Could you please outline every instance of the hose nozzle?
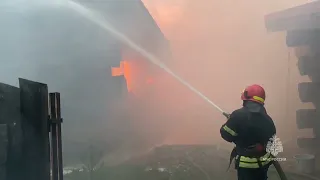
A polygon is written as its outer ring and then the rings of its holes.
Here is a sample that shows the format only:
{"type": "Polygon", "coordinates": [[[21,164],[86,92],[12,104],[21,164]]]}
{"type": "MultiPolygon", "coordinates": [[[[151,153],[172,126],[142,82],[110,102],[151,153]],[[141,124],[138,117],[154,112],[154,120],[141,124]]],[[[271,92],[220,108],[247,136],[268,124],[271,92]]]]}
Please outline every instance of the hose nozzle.
{"type": "Polygon", "coordinates": [[[230,118],[230,114],[225,112],[221,113],[228,119],[230,118]]]}

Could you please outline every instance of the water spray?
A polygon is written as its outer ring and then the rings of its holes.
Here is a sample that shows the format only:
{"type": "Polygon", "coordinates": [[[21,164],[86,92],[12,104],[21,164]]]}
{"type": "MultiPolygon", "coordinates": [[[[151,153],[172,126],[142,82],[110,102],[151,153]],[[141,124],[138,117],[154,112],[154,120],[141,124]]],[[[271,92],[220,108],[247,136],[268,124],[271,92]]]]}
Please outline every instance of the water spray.
{"type": "MultiPolygon", "coordinates": [[[[152,63],[163,69],[177,80],[199,96],[211,105],[217,110],[221,112],[225,117],[229,118],[230,115],[222,110],[222,109],[203,94],[187,82],[177,75],[172,71],[163,63],[156,57],[152,54],[148,52],[144,49],[136,44],[123,34],[115,29],[115,28],[104,19],[103,16],[99,15],[98,13],[91,10],[78,3],[68,0],[66,3],[67,7],[75,11],[87,19],[99,26],[111,34],[116,38],[138,52],[142,55],[148,60],[152,63]]],[[[287,178],[284,173],[278,161],[273,161],[273,163],[279,175],[281,180],[287,180],[287,178]]]]}
{"type": "Polygon", "coordinates": [[[84,17],[102,28],[119,40],[127,45],[144,56],[147,60],[166,71],[166,72],[172,76],[177,80],[188,88],[199,96],[204,100],[214,107],[217,110],[221,112],[224,116],[229,117],[228,113],[227,113],[216,104],[198,90],[191,85],[176,74],[171,70],[155,56],[144,49],[135,43],[123,34],[117,30],[102,16],[96,12],[78,3],[71,1],[67,1],[67,7],[75,11],[84,17]]]}

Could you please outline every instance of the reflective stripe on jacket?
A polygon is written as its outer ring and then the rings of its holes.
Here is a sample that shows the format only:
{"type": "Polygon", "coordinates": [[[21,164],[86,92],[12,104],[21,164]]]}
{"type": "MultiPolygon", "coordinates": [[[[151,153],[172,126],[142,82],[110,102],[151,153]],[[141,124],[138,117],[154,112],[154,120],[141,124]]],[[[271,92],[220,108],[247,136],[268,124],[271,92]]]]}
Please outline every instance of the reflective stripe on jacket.
{"type": "Polygon", "coordinates": [[[237,136],[238,134],[233,130],[226,125],[224,125],[223,128],[223,130],[230,134],[232,136],[237,136]]]}
{"type": "Polygon", "coordinates": [[[238,165],[235,165],[241,168],[260,168],[262,167],[270,164],[272,160],[271,154],[270,153],[266,153],[265,155],[259,158],[251,158],[243,156],[238,156],[236,158],[236,163],[238,163],[238,165]],[[238,158],[240,157],[240,159],[238,158]]]}

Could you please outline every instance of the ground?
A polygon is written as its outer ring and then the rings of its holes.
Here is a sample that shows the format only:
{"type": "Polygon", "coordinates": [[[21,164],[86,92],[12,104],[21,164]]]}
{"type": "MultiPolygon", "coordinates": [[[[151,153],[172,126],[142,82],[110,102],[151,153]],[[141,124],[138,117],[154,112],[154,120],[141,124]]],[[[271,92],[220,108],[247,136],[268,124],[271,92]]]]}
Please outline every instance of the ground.
{"type": "MultiPolygon", "coordinates": [[[[229,152],[225,151],[219,150],[214,146],[163,146],[156,148],[149,154],[131,160],[115,167],[104,167],[94,173],[92,180],[138,180],[201,180],[236,180],[236,173],[232,166],[227,172],[228,164],[228,160],[229,152]]],[[[79,172],[66,175],[66,180],[84,180],[88,177],[79,172]]],[[[280,180],[273,167],[270,168],[269,175],[269,180],[280,180]]],[[[291,173],[286,174],[290,180],[300,179],[298,180],[311,179],[305,177],[296,175],[291,173]]]]}

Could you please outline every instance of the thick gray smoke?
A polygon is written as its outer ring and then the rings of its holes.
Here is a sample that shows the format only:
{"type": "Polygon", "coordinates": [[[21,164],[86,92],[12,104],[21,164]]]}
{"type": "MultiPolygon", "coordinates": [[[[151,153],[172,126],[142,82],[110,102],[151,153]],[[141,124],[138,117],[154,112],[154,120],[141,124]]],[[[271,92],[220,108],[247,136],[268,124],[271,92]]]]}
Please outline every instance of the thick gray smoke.
{"type": "MultiPolygon", "coordinates": [[[[108,143],[108,148],[121,146],[121,141],[130,135],[126,132],[130,132],[130,124],[128,117],[120,119],[113,118],[110,114],[114,114],[114,106],[122,100],[121,90],[126,88],[125,82],[117,79],[111,76],[111,66],[118,66],[121,59],[120,48],[121,44],[104,31],[96,26],[91,22],[69,9],[65,8],[58,4],[48,2],[32,1],[25,3],[24,1],[6,2],[1,1],[1,18],[0,16],[1,27],[0,31],[2,64],[1,69],[1,81],[7,83],[15,85],[18,77],[26,78],[48,84],[50,92],[57,91],[62,93],[62,113],[65,120],[63,126],[64,139],[66,151],[78,149],[77,145],[89,144],[92,139],[102,138],[96,141],[108,143]],[[105,142],[100,140],[105,138],[105,142]]],[[[109,11],[110,9],[114,9],[114,1],[103,5],[109,16],[115,21],[123,20],[122,13],[109,11]]],[[[131,25],[128,21],[128,27],[121,28],[128,29],[131,25]]],[[[121,22],[122,26],[126,26],[126,22],[121,22]]]]}
{"type": "MultiPolygon", "coordinates": [[[[297,94],[297,83],[308,79],[301,78],[298,72],[296,64],[297,60],[294,50],[286,47],[285,40],[285,32],[275,33],[267,33],[263,18],[267,14],[309,2],[305,0],[256,1],[252,0],[242,1],[217,1],[203,0],[195,1],[189,0],[183,1],[179,0],[163,1],[143,0],[159,24],[161,28],[170,41],[173,53],[173,58],[171,65],[173,69],[216,103],[225,109],[231,111],[241,105],[240,94],[246,85],[257,83],[264,86],[267,93],[266,106],[269,113],[273,117],[278,129],[278,134],[283,141],[294,143],[295,137],[300,135],[297,131],[295,120],[295,110],[302,106],[297,94]]],[[[222,117],[209,109],[198,109],[198,113],[203,118],[191,121],[176,129],[175,133],[184,138],[190,137],[195,142],[217,142],[221,140],[218,130],[222,122],[222,117]]],[[[189,104],[195,104],[193,100],[189,104]]],[[[175,141],[172,136],[171,141],[175,141]]]]}
{"type": "MultiPolygon", "coordinates": [[[[62,92],[62,111],[64,119],[64,135],[66,151],[74,151],[86,143],[105,143],[109,150],[127,150],[143,148],[151,147],[155,144],[171,143],[215,143],[219,142],[218,128],[225,119],[207,104],[171,78],[164,74],[159,78],[157,87],[149,96],[143,95],[147,100],[127,114],[116,108],[119,99],[116,95],[125,84],[110,76],[110,66],[117,66],[122,57],[119,50],[122,45],[102,29],[69,9],[63,7],[57,3],[34,1],[4,1],[0,1],[0,40],[0,51],[2,64],[0,68],[1,82],[17,85],[17,78],[22,77],[48,84],[50,91],[62,92]]],[[[172,1],[168,2],[159,0],[152,1],[147,0],[143,1],[171,43],[173,58],[168,63],[177,72],[229,112],[241,105],[239,98],[241,92],[246,85],[253,83],[263,84],[267,91],[267,106],[283,136],[290,137],[295,133],[295,123],[292,123],[292,128],[282,128],[293,117],[298,99],[288,103],[288,93],[292,97],[297,97],[294,90],[297,71],[292,70],[292,76],[288,78],[288,68],[295,68],[295,62],[288,63],[288,53],[285,43],[284,34],[267,34],[264,25],[264,15],[273,11],[279,10],[306,2],[305,0],[257,1],[252,0],[235,2],[202,0],[172,1]],[[290,108],[287,104],[293,104],[290,108]],[[287,112],[288,107],[291,113],[287,112]]],[[[140,34],[134,27],[133,22],[128,16],[134,10],[125,5],[129,2],[119,1],[107,1],[100,6],[94,3],[84,5],[106,14],[109,21],[116,26],[126,30],[128,36],[140,34]]],[[[143,34],[133,41],[149,38],[148,34],[143,34]]]]}

